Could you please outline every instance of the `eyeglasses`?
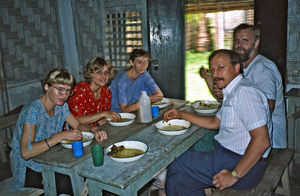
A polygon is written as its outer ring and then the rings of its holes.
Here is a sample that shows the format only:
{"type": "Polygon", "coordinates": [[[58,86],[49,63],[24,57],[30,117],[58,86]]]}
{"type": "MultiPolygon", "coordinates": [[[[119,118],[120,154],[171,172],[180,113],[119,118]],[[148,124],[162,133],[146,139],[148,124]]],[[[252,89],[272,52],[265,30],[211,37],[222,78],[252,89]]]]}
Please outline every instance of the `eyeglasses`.
{"type": "Polygon", "coordinates": [[[64,94],[68,95],[72,95],[73,93],[74,92],[70,89],[65,89],[61,87],[56,87],[52,85],[48,85],[54,87],[55,88],[57,93],[61,95],[64,94]]]}
{"type": "Polygon", "coordinates": [[[108,76],[110,73],[107,71],[102,72],[102,71],[99,70],[99,71],[94,72],[95,74],[100,75],[108,76]]]}

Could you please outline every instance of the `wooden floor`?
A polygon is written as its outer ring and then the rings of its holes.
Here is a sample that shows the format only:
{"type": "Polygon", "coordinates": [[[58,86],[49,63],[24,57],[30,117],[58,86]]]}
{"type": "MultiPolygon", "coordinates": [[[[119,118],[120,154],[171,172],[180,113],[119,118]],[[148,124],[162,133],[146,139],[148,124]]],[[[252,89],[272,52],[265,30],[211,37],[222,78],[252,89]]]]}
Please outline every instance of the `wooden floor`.
{"type": "MultiPolygon", "coordinates": [[[[294,165],[291,180],[291,188],[292,196],[299,196],[300,194],[300,163],[298,163],[294,165]]],[[[9,162],[5,162],[7,163],[0,163],[0,181],[1,181],[8,178],[12,176],[11,173],[10,166],[9,162]]],[[[151,195],[152,196],[158,196],[158,191],[153,191],[151,195]]],[[[144,187],[147,188],[149,187],[144,187]]],[[[147,186],[149,186],[148,184],[147,186]]]]}

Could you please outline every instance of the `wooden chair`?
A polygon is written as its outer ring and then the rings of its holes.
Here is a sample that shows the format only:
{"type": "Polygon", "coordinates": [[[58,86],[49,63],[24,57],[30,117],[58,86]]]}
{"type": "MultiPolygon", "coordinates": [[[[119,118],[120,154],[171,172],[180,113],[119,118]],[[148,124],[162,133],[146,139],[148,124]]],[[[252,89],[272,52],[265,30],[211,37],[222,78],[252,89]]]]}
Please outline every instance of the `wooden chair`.
{"type": "MultiPolygon", "coordinates": [[[[38,196],[43,194],[44,190],[43,189],[31,188],[25,188],[22,190],[18,190],[14,189],[13,177],[11,177],[7,179],[0,182],[0,196],[4,195],[7,196],[38,196]]],[[[0,117],[0,130],[5,130],[8,128],[15,126],[16,123],[18,119],[19,113],[24,105],[22,105],[8,113],[0,117]]],[[[2,162],[5,162],[9,159],[7,159],[3,143],[3,141],[0,133],[0,157],[2,162]]]]}
{"type": "MultiPolygon", "coordinates": [[[[5,131],[8,128],[13,127],[16,123],[18,119],[19,113],[15,113],[17,114],[13,114],[5,116],[1,116],[0,119],[0,129],[1,131],[5,131]]],[[[6,162],[7,160],[5,147],[3,141],[1,134],[0,135],[0,158],[1,162],[6,162]]]]}

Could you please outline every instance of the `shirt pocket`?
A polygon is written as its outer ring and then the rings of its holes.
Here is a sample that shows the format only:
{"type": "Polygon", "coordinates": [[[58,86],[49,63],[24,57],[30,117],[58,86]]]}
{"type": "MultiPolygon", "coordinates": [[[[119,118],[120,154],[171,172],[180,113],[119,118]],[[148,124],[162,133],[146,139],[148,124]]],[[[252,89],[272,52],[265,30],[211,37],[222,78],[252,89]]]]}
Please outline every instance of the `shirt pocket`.
{"type": "Polygon", "coordinates": [[[224,103],[226,104],[222,105],[221,120],[220,128],[227,129],[225,130],[230,131],[237,128],[239,126],[237,113],[231,105],[224,103]]]}

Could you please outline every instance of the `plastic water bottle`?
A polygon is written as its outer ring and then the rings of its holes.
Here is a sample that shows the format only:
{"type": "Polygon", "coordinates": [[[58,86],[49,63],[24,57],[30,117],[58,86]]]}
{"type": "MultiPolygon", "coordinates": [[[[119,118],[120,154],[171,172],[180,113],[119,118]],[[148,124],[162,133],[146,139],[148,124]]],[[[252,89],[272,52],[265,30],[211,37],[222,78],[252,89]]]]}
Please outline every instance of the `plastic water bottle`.
{"type": "Polygon", "coordinates": [[[138,113],[139,113],[140,121],[144,123],[151,122],[152,120],[151,102],[150,98],[147,94],[146,91],[142,91],[142,94],[140,98],[140,107],[138,113]]]}

